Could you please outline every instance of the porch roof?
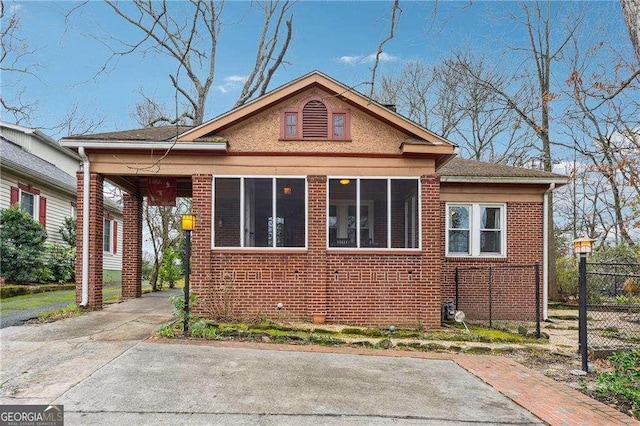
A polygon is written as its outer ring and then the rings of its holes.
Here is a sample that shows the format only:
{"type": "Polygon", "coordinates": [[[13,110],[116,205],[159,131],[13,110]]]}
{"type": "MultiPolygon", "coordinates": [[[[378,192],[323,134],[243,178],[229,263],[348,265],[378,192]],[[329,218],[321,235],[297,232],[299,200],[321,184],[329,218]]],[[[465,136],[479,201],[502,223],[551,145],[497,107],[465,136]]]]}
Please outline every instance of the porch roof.
{"type": "Polygon", "coordinates": [[[493,163],[457,158],[455,158],[439,169],[442,182],[474,183],[484,183],[488,182],[497,183],[554,183],[558,185],[563,185],[567,183],[567,176],[559,174],[538,170],[493,163]]]}

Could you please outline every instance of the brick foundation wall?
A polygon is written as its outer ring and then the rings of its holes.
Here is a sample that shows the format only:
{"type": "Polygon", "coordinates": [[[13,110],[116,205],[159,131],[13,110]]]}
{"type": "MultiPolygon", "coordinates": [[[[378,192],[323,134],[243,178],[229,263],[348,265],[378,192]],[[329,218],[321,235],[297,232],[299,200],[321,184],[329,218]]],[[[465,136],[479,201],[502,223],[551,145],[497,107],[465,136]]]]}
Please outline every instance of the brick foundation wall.
{"type": "MultiPolygon", "coordinates": [[[[477,258],[451,258],[445,256],[444,243],[440,253],[443,262],[442,303],[455,300],[455,267],[459,268],[459,306],[470,319],[487,319],[489,315],[489,284],[488,267],[492,266],[491,294],[492,300],[492,315],[493,319],[530,320],[535,319],[535,282],[534,267],[512,267],[516,265],[531,265],[538,261],[540,277],[540,296],[542,294],[543,226],[543,204],[530,202],[509,202],[507,206],[507,259],[477,258]],[[464,269],[471,267],[475,268],[481,266],[487,267],[480,269],[464,269]]],[[[446,231],[443,224],[441,232],[442,242],[446,237],[446,231]]],[[[445,204],[441,203],[442,219],[446,213],[445,204]]]]}

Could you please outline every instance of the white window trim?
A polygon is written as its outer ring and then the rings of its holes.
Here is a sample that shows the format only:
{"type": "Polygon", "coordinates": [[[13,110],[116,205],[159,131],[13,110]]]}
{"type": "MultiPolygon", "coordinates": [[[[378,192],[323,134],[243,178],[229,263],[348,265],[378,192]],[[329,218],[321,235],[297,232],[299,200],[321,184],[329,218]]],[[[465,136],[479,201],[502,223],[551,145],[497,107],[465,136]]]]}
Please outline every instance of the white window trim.
{"type": "Polygon", "coordinates": [[[40,195],[25,191],[19,188],[19,191],[18,204],[22,210],[22,201],[23,193],[26,194],[30,195],[34,197],[34,206],[32,220],[39,221],[40,196],[40,195]]]}
{"type": "Polygon", "coordinates": [[[507,258],[507,207],[506,203],[486,203],[464,202],[454,202],[452,203],[446,203],[445,208],[446,223],[445,224],[445,248],[447,257],[476,258],[507,258]],[[494,208],[500,208],[501,238],[501,253],[480,253],[480,236],[481,230],[480,226],[481,220],[481,210],[483,207],[494,208]],[[449,252],[449,242],[450,218],[449,209],[452,207],[465,207],[469,208],[469,253],[449,252]]]}
{"type": "Polygon", "coordinates": [[[104,236],[104,221],[108,221],[111,222],[110,228],[109,231],[109,244],[110,250],[104,250],[104,239],[102,243],[103,249],[103,253],[106,253],[112,255],[114,254],[114,228],[113,224],[115,221],[115,219],[111,219],[105,218],[103,216],[103,238],[104,236]]]}
{"type": "MultiPolygon", "coordinates": [[[[349,176],[341,175],[339,176],[327,176],[326,189],[326,231],[325,235],[326,243],[326,247],[328,251],[386,251],[411,252],[422,251],[422,183],[420,177],[416,176],[349,176]],[[330,196],[330,181],[332,180],[347,179],[352,180],[356,182],[356,210],[357,218],[360,218],[360,180],[367,180],[371,179],[380,180],[386,180],[387,184],[387,247],[360,247],[360,238],[359,225],[360,221],[356,220],[357,227],[356,229],[357,247],[329,247],[329,218],[330,196]],[[391,248],[391,180],[403,180],[413,180],[417,181],[418,238],[418,247],[414,248],[391,248]]],[[[370,220],[370,229],[373,229],[373,221],[370,220]]],[[[370,209],[373,218],[373,211],[371,206],[370,209]]],[[[370,201],[365,200],[365,204],[370,201]]]]}
{"type": "MultiPolygon", "coordinates": [[[[308,181],[307,176],[293,175],[216,175],[212,177],[211,220],[211,248],[217,250],[227,250],[262,251],[266,250],[271,251],[307,251],[308,247],[308,228],[309,224],[308,205],[308,181]],[[303,179],[305,191],[304,198],[305,230],[305,243],[304,247],[261,247],[245,246],[244,235],[245,214],[244,209],[245,205],[244,196],[245,187],[244,183],[245,179],[272,179],[273,191],[273,197],[275,197],[275,191],[276,179],[303,179]],[[215,217],[215,179],[240,179],[240,246],[232,247],[215,245],[215,217]]],[[[273,211],[272,214],[275,217],[276,206],[275,199],[272,206],[273,211]]],[[[273,238],[274,245],[277,244],[277,239],[273,238]]]]}

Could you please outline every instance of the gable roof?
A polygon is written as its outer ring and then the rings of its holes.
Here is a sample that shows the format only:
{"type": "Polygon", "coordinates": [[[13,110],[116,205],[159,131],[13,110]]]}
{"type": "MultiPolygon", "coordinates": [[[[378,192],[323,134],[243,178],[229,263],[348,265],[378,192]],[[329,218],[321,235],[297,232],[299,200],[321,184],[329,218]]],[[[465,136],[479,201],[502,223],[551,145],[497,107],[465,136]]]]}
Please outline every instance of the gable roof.
{"type": "Polygon", "coordinates": [[[510,166],[506,165],[458,158],[454,158],[438,170],[441,176],[441,182],[492,183],[555,183],[559,185],[563,185],[567,183],[567,177],[563,175],[539,170],[510,166]]]}
{"type": "Polygon", "coordinates": [[[31,136],[39,140],[47,145],[52,147],[59,151],[65,155],[76,160],[80,159],[78,155],[74,152],[67,148],[63,147],[56,141],[52,138],[41,131],[37,129],[29,128],[18,125],[0,121],[0,128],[4,128],[23,133],[23,134],[31,136]]]}
{"type": "Polygon", "coordinates": [[[37,179],[75,196],[76,192],[76,177],[70,175],[54,165],[35,155],[28,152],[18,145],[13,143],[3,136],[0,135],[0,145],[2,153],[2,167],[19,173],[25,175],[32,176],[37,179]]]}
{"type": "Polygon", "coordinates": [[[178,141],[193,141],[208,135],[213,134],[236,123],[241,120],[261,112],[277,103],[296,95],[311,87],[319,87],[335,95],[344,101],[374,116],[384,122],[411,135],[422,143],[433,146],[449,147],[453,154],[454,144],[430,131],[392,110],[370,99],[353,88],[345,85],[318,71],[314,71],[265,94],[245,104],[191,129],[186,131],[178,137],[178,141]]]}

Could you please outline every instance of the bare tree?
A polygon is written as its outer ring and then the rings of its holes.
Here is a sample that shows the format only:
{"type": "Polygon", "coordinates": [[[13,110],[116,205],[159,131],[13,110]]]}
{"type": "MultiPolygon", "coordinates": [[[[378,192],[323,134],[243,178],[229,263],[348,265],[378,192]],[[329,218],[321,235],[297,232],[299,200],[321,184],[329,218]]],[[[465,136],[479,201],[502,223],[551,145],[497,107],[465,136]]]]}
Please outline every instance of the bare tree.
{"type": "MultiPolygon", "coordinates": [[[[138,51],[142,52],[151,51],[168,56],[177,62],[176,71],[169,74],[170,81],[180,98],[186,101],[188,107],[186,111],[176,111],[174,120],[189,118],[194,125],[202,124],[205,115],[207,100],[215,78],[216,53],[220,34],[223,28],[223,16],[224,2],[211,0],[191,0],[187,2],[173,3],[164,0],[159,2],[142,0],[136,0],[129,2],[106,0],[111,9],[126,22],[138,30],[142,37],[135,41],[118,40],[120,47],[115,49],[102,70],[106,70],[112,60],[138,51]],[[176,13],[176,8],[180,8],[180,13],[176,13]]],[[[256,93],[264,93],[274,73],[283,62],[292,35],[292,18],[284,19],[291,6],[289,0],[282,2],[271,1],[259,3],[264,13],[264,21],[257,50],[256,61],[236,106],[243,104],[256,93]],[[283,26],[287,28],[282,37],[283,26]],[[283,36],[285,42],[278,44],[283,36]]]]}
{"type": "Polygon", "coordinates": [[[621,2],[624,19],[629,32],[630,37],[638,63],[640,63],[640,3],[636,0],[620,0],[621,2]]]}
{"type": "Polygon", "coordinates": [[[24,84],[23,77],[37,78],[35,72],[39,66],[33,59],[35,50],[30,48],[25,38],[21,36],[20,31],[19,3],[15,2],[0,1],[0,20],[2,24],[0,28],[0,73],[2,74],[3,86],[0,96],[0,104],[3,110],[10,114],[18,124],[25,121],[29,121],[37,106],[37,101],[29,101],[25,99],[26,88],[24,84]],[[8,99],[7,95],[9,84],[6,79],[10,74],[13,79],[11,89],[16,93],[8,99]]]}

